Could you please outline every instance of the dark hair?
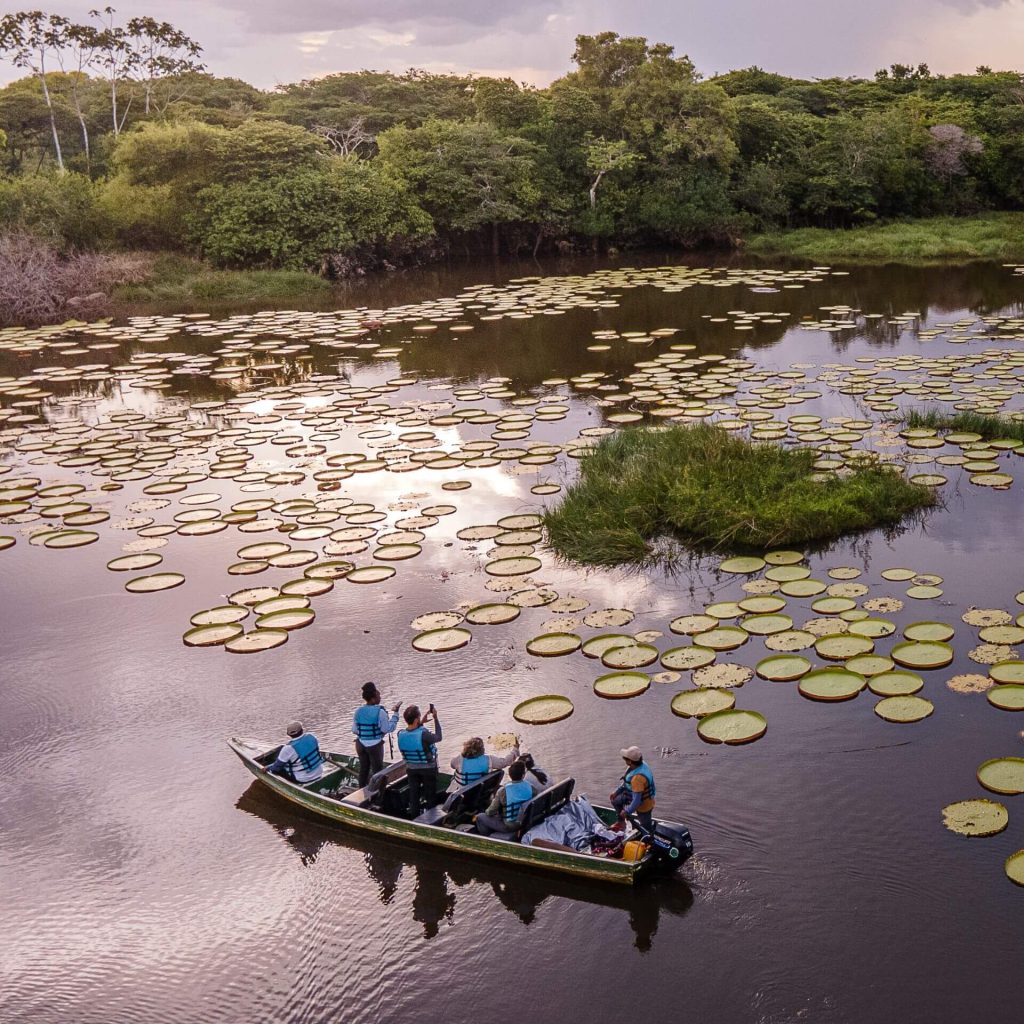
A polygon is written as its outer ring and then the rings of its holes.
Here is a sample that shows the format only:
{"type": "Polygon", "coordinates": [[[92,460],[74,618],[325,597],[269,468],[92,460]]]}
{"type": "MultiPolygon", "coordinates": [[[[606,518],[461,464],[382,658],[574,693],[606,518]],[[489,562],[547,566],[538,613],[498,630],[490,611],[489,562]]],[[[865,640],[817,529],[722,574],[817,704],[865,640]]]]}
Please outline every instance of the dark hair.
{"type": "Polygon", "coordinates": [[[373,698],[379,696],[379,692],[375,683],[371,681],[364,683],[362,690],[362,697],[364,701],[371,702],[373,698]]]}
{"type": "Polygon", "coordinates": [[[404,720],[408,725],[412,725],[420,716],[420,711],[417,705],[410,705],[405,710],[403,714],[404,720]]]}
{"type": "Polygon", "coordinates": [[[521,781],[525,776],[526,766],[520,759],[512,762],[508,769],[509,778],[513,781],[521,781]]]}
{"type": "Polygon", "coordinates": [[[482,756],[485,750],[483,739],[479,737],[473,737],[465,741],[462,750],[462,756],[465,758],[470,758],[482,756]]]}

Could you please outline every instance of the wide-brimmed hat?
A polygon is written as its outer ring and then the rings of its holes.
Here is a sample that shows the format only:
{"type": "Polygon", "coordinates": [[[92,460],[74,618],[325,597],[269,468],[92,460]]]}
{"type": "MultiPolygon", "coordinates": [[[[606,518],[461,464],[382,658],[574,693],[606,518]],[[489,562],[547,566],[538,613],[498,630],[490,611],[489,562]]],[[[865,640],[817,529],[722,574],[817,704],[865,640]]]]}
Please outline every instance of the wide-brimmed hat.
{"type": "Polygon", "coordinates": [[[298,721],[294,721],[289,723],[286,729],[286,732],[289,737],[296,738],[301,735],[304,731],[302,723],[298,721]]]}
{"type": "Polygon", "coordinates": [[[635,762],[643,761],[643,755],[639,747],[634,745],[621,750],[620,754],[623,758],[635,762]]]}

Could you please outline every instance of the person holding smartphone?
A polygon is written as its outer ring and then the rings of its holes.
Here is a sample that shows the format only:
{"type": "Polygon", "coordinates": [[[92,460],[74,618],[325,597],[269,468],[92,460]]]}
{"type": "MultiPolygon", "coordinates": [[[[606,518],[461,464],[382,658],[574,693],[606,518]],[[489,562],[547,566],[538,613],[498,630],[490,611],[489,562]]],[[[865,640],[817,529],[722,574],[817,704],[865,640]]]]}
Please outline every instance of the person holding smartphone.
{"type": "Polygon", "coordinates": [[[409,705],[403,715],[407,727],[398,733],[398,745],[406,766],[408,782],[408,816],[413,819],[420,814],[421,802],[424,798],[428,807],[434,806],[437,801],[438,763],[436,746],[443,738],[441,725],[434,705],[430,703],[427,714],[423,717],[417,705],[409,705]],[[434,732],[425,728],[424,723],[429,720],[433,722],[434,732]]]}

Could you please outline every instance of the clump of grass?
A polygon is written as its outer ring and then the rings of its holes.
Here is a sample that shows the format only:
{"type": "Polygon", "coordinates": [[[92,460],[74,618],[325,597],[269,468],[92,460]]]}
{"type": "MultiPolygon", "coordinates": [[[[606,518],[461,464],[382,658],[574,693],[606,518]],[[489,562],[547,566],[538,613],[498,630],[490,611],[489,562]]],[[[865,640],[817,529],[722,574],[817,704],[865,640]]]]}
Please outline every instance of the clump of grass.
{"type": "Polygon", "coordinates": [[[544,516],[551,546],[565,558],[586,564],[611,565],[643,561],[651,556],[651,540],[670,534],[700,550],[738,551],[823,542],[853,532],[897,523],[911,512],[935,504],[935,495],[926,487],[912,484],[890,466],[866,466],[843,476],[821,477],[814,469],[816,451],[750,443],[714,426],[701,424],[656,430],[633,429],[605,438],[582,461],[580,479],[568,489],[561,504],[544,516]]]}
{"type": "Polygon", "coordinates": [[[1024,441],[1024,420],[970,411],[964,411],[951,415],[935,409],[924,410],[913,409],[908,411],[904,419],[906,426],[913,429],[932,429],[940,431],[971,433],[979,434],[984,440],[1009,439],[1024,441]]]}
{"type": "Polygon", "coordinates": [[[1013,260],[1024,258],[1024,214],[1016,212],[982,214],[971,217],[942,217],[867,226],[843,230],[811,228],[769,233],[752,237],[747,244],[748,251],[765,256],[781,255],[818,261],[849,262],[917,262],[984,259],[1013,260]]]}
{"type": "Polygon", "coordinates": [[[117,288],[113,296],[121,302],[186,302],[197,300],[244,302],[267,300],[285,300],[323,293],[332,287],[328,281],[309,272],[277,270],[217,270],[198,260],[167,254],[155,259],[146,280],[117,288]]]}

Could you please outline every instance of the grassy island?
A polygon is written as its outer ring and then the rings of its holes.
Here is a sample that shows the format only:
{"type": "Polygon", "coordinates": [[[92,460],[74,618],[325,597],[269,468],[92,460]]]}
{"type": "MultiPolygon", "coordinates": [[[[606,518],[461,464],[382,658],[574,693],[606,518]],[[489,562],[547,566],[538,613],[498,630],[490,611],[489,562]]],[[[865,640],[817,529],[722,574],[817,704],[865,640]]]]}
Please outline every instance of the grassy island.
{"type": "Polygon", "coordinates": [[[568,560],[596,566],[641,562],[651,556],[651,542],[660,536],[671,535],[698,549],[722,551],[762,550],[778,546],[797,546],[834,539],[849,533],[895,524],[914,511],[935,504],[936,498],[928,488],[910,483],[895,468],[868,465],[846,475],[822,477],[813,467],[818,454],[808,449],[787,449],[771,444],[753,444],[712,425],[673,426],[663,430],[633,429],[605,438],[582,461],[580,479],[568,489],[562,502],[544,517],[552,548],[568,560]]]}

